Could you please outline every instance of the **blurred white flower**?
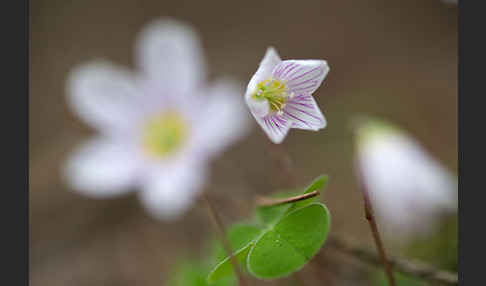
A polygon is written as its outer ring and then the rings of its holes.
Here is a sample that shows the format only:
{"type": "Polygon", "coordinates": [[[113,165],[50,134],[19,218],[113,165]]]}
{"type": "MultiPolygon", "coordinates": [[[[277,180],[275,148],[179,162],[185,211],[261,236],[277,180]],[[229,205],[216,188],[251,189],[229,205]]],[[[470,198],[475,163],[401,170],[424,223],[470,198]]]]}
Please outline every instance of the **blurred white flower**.
{"type": "Polygon", "coordinates": [[[140,188],[140,200],[156,218],[173,218],[188,208],[198,192],[203,188],[207,174],[208,160],[243,135],[247,129],[248,116],[242,106],[241,97],[242,88],[229,80],[222,80],[210,86],[206,84],[205,67],[199,39],[191,28],[173,20],[159,20],[146,27],[137,42],[136,57],[140,72],[134,73],[106,62],[95,62],[78,68],[72,72],[68,81],[68,103],[75,113],[88,124],[98,130],[100,135],[79,147],[68,161],[64,169],[67,180],[74,189],[86,195],[99,198],[119,195],[140,188]]]}
{"type": "Polygon", "coordinates": [[[358,126],[357,139],[357,170],[370,196],[379,222],[383,224],[384,232],[400,241],[405,241],[412,236],[429,234],[436,228],[442,215],[455,212],[457,208],[457,180],[455,176],[444,168],[424,150],[420,144],[408,135],[387,123],[375,120],[366,120],[358,126]]]}
{"type": "Polygon", "coordinates": [[[281,143],[291,127],[295,128],[316,131],[326,126],[326,120],[312,96],[313,92],[319,87],[330,68],[325,60],[286,60],[282,61],[274,48],[269,47],[256,72],[251,79],[246,90],[245,99],[253,116],[272,142],[281,143]]]}

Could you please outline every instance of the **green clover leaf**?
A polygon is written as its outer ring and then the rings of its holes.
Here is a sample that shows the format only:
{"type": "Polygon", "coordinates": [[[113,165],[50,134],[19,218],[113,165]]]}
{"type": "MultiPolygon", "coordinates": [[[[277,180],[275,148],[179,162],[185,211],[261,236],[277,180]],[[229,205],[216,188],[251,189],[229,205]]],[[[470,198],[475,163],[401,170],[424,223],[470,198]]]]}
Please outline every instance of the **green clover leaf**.
{"type": "MultiPolygon", "coordinates": [[[[264,227],[247,224],[236,224],[229,228],[227,235],[235,257],[243,271],[247,271],[257,278],[266,279],[273,279],[283,277],[302,268],[319,250],[323,244],[328,234],[330,222],[330,214],[325,205],[317,202],[318,196],[293,203],[275,206],[257,208],[257,215],[264,227]]],[[[233,275],[233,267],[230,257],[226,257],[217,264],[207,277],[207,282],[212,283],[222,278],[233,275]]],[[[322,175],[316,179],[304,190],[304,194],[323,189],[327,186],[328,176],[322,175]]],[[[221,245],[217,257],[225,257],[221,245]]],[[[274,197],[280,198],[288,196],[288,192],[286,195],[278,194],[274,197]]]]}
{"type": "Polygon", "coordinates": [[[286,276],[300,269],[316,254],[323,244],[328,234],[330,223],[330,216],[328,210],[323,204],[317,203],[312,203],[304,207],[299,208],[288,213],[272,228],[266,231],[255,243],[252,247],[248,255],[247,264],[249,272],[258,278],[267,279],[273,279],[286,276]]]}

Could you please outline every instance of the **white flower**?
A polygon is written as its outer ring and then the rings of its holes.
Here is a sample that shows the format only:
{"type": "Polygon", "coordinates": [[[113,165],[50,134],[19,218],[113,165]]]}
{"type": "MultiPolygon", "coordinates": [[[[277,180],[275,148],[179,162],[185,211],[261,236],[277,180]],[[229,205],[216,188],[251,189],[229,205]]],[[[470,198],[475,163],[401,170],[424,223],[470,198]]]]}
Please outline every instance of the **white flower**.
{"type": "Polygon", "coordinates": [[[357,169],[364,184],[370,195],[375,211],[387,234],[404,241],[411,236],[428,234],[437,227],[442,214],[453,212],[457,209],[457,178],[445,169],[413,139],[390,124],[374,120],[368,120],[359,126],[357,141],[357,169]]]}
{"type": "Polygon", "coordinates": [[[246,130],[247,116],[239,96],[242,88],[228,80],[222,80],[208,87],[205,82],[205,69],[199,38],[191,28],[172,20],[161,20],[153,23],[143,30],[137,44],[137,62],[141,72],[133,73],[105,62],[95,62],[76,69],[68,79],[68,104],[81,119],[99,131],[100,135],[80,147],[68,161],[64,170],[67,180],[75,190],[92,197],[112,197],[140,188],[140,199],[152,214],[159,218],[173,218],[189,207],[198,192],[203,189],[207,174],[208,160],[244,134],[246,130]]]}
{"type": "Polygon", "coordinates": [[[290,129],[295,128],[316,131],[326,126],[326,120],[312,96],[313,92],[318,88],[329,71],[329,67],[325,60],[286,60],[282,61],[274,48],[269,47],[257,70],[249,82],[245,96],[246,101],[254,117],[273,143],[281,143],[290,129]]]}

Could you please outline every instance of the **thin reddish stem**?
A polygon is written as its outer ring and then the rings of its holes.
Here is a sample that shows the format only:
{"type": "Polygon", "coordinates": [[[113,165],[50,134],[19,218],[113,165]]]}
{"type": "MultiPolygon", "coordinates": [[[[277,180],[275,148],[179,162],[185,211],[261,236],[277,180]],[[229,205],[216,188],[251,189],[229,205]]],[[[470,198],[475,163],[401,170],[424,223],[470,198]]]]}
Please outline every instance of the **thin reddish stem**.
{"type": "Polygon", "coordinates": [[[370,226],[371,231],[373,236],[376,247],[385,270],[388,281],[391,286],[397,286],[395,279],[390,263],[388,261],[384,246],[380,235],[374,214],[372,205],[367,188],[366,187],[363,182],[363,178],[361,172],[358,171],[358,178],[361,190],[363,195],[365,216],[370,226]]]}
{"type": "Polygon", "coordinates": [[[282,199],[274,199],[265,197],[261,197],[257,198],[257,204],[260,206],[266,206],[264,207],[272,206],[283,205],[281,204],[291,203],[311,198],[317,196],[319,193],[319,191],[314,191],[309,193],[296,196],[282,199]]]}
{"type": "Polygon", "coordinates": [[[218,232],[224,248],[233,266],[233,268],[237,276],[240,286],[247,286],[246,280],[244,278],[242,274],[237,261],[234,255],[233,255],[229,241],[227,239],[225,229],[223,224],[216,210],[209,197],[206,193],[203,193],[202,196],[208,207],[211,218],[218,232]]]}

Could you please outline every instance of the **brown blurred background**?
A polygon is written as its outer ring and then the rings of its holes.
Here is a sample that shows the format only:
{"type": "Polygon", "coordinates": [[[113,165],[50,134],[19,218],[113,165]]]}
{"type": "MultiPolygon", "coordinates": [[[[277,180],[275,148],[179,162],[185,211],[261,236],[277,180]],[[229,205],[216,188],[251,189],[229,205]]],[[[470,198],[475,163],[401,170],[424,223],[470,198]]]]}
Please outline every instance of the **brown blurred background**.
{"type": "MultiPolygon", "coordinates": [[[[145,24],[156,18],[169,16],[192,24],[200,32],[212,77],[231,76],[246,84],[269,45],[276,46],[282,58],[324,58],[332,69],[315,97],[328,120],[328,127],[319,133],[292,130],[284,143],[294,162],[299,182],[305,185],[320,173],[327,173],[331,179],[324,200],[332,213],[332,231],[373,246],[352,171],[353,144],[349,121],[357,114],[370,114],[389,119],[412,133],[452,171],[457,171],[457,7],[445,4],[438,0],[316,1],[141,1],[99,0],[95,1],[35,0],[30,2],[30,279],[31,285],[165,285],[175,259],[189,253],[196,254],[203,251],[207,236],[213,229],[204,206],[196,206],[178,221],[162,222],[152,219],[141,207],[135,195],[109,200],[91,200],[72,192],[60,179],[60,169],[66,157],[76,144],[92,136],[94,132],[79,121],[66,107],[65,79],[73,67],[91,60],[103,58],[134,69],[134,46],[136,35],[145,24]]],[[[252,133],[212,162],[212,184],[206,188],[214,197],[226,224],[249,215],[254,194],[270,193],[286,184],[271,156],[267,152],[267,141],[255,123],[252,133]]],[[[348,271],[334,285],[355,285],[361,279],[348,271]]]]}

